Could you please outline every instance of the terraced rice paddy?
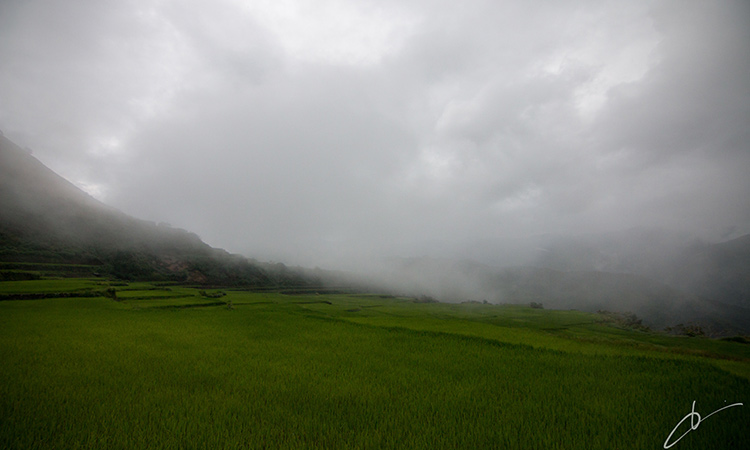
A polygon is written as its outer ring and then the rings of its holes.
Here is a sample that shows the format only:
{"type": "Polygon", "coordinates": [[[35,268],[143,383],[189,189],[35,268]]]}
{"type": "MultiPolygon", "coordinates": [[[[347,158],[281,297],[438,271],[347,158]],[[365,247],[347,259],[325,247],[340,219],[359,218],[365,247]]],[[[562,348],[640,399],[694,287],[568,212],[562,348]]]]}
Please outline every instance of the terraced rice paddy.
{"type": "MultiPolygon", "coordinates": [[[[671,448],[680,449],[747,447],[746,427],[750,413],[750,345],[697,338],[683,338],[619,329],[602,322],[602,316],[573,311],[550,311],[510,305],[413,303],[412,299],[365,295],[290,295],[223,290],[224,296],[180,286],[158,286],[147,283],[112,286],[101,279],[0,282],[0,359],[0,448],[20,449],[131,448],[230,449],[249,448],[600,449],[661,449],[670,431],[690,412],[693,400],[702,417],[731,403],[745,402],[711,416],[671,448]],[[116,298],[59,296],[30,300],[11,300],[12,295],[35,293],[105,292],[116,288],[116,298]]],[[[673,441],[689,428],[689,419],[674,435],[673,441]]]]}

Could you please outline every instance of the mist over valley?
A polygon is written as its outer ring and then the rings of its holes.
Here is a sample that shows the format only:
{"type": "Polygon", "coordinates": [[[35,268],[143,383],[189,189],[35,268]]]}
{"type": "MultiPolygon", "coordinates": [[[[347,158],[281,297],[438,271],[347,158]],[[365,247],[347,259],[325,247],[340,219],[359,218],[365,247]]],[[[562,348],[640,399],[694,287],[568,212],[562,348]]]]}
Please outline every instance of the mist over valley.
{"type": "Polygon", "coordinates": [[[223,449],[472,449],[747,448],[750,395],[750,4],[745,0],[519,1],[301,0],[140,0],[136,2],[0,0],[0,380],[0,449],[192,448],[223,449]]]}
{"type": "Polygon", "coordinates": [[[6,262],[94,264],[93,270],[126,279],[157,279],[217,286],[225,285],[264,288],[371,290],[447,302],[481,302],[497,304],[538,304],[547,308],[634,313],[650,326],[660,329],[688,323],[702,325],[715,336],[750,331],[749,281],[750,235],[712,245],[683,234],[652,229],[631,229],[622,232],[580,236],[533,236],[511,244],[506,253],[501,243],[492,248],[496,258],[507,258],[503,266],[437,256],[376,258],[348,271],[333,271],[322,268],[288,267],[280,262],[262,262],[210,247],[193,233],[166,225],[135,219],[97,201],[41,164],[37,159],[4,137],[0,137],[3,180],[0,191],[3,246],[0,255],[6,262]]]}

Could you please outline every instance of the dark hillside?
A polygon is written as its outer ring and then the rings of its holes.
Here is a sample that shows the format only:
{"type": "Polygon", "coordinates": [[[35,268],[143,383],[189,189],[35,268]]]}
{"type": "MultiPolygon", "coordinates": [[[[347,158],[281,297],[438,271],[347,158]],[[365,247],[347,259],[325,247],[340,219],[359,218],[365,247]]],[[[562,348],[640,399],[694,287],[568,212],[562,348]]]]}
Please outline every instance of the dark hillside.
{"type": "Polygon", "coordinates": [[[475,263],[426,258],[391,260],[391,272],[387,276],[391,283],[411,295],[428,294],[442,301],[462,302],[467,301],[487,301],[491,303],[528,304],[535,303],[551,309],[575,309],[591,312],[602,310],[634,313],[647,325],[656,329],[683,324],[698,324],[714,334],[746,333],[750,328],[750,310],[740,306],[726,304],[683,291],[638,274],[585,270],[565,271],[541,267],[512,267],[498,268],[475,263]]]}
{"type": "Polygon", "coordinates": [[[495,275],[486,278],[487,287],[499,293],[507,302],[514,303],[544,302],[545,306],[557,309],[578,309],[592,312],[604,310],[636,313],[648,325],[658,329],[678,324],[694,323],[703,325],[710,331],[718,333],[745,332],[750,329],[750,311],[718,302],[712,302],[702,297],[688,293],[639,275],[596,271],[581,271],[565,272],[549,269],[529,267],[507,268],[495,275]]]}
{"type": "Polygon", "coordinates": [[[171,256],[190,254],[209,254],[212,249],[195,235],[182,230],[173,229],[133,218],[101,203],[49,169],[28,153],[4,137],[0,137],[0,211],[0,229],[7,238],[33,245],[44,246],[66,246],[79,249],[108,251],[129,250],[149,251],[171,256]]]}
{"type": "Polygon", "coordinates": [[[534,265],[562,271],[598,271],[638,275],[687,293],[724,304],[750,308],[750,234],[721,243],[710,243],[662,230],[648,229],[632,229],[622,232],[560,239],[545,246],[544,252],[534,261],[534,265]]]}
{"type": "Polygon", "coordinates": [[[97,273],[128,279],[161,279],[173,281],[210,284],[260,286],[285,286],[310,284],[299,272],[279,265],[262,264],[210,247],[196,235],[187,231],[133,218],[96,200],[45,166],[29,153],[4,137],[0,135],[0,261],[9,262],[75,264],[95,265],[97,273]]]}
{"type": "Polygon", "coordinates": [[[695,292],[699,295],[729,304],[750,308],[750,234],[722,243],[698,246],[688,249],[681,260],[682,264],[678,265],[674,276],[679,282],[681,288],[695,292]]]}

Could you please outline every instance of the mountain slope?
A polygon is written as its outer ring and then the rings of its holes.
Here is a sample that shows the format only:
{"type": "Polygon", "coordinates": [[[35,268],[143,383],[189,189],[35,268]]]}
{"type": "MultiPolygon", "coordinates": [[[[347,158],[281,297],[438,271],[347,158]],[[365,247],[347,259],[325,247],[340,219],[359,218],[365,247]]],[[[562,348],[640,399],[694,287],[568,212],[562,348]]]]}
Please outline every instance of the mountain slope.
{"type": "Polygon", "coordinates": [[[670,281],[681,288],[713,300],[750,309],[750,234],[732,240],[716,244],[697,245],[686,250],[681,259],[681,264],[677,265],[670,281]]]}
{"type": "Polygon", "coordinates": [[[542,303],[546,309],[575,309],[592,312],[604,310],[634,313],[648,325],[658,329],[683,323],[698,323],[720,333],[746,332],[750,330],[750,310],[737,306],[723,304],[675,288],[640,275],[589,270],[564,271],[531,266],[498,268],[473,262],[426,258],[391,259],[388,271],[381,276],[399,291],[415,295],[430,295],[442,301],[462,302],[471,300],[518,304],[542,303]]]}
{"type": "Polygon", "coordinates": [[[0,218],[0,229],[7,235],[28,241],[109,250],[130,250],[135,249],[164,252],[171,255],[190,254],[209,254],[212,249],[195,235],[184,231],[163,227],[128,216],[97,201],[49,169],[29,154],[4,137],[0,136],[0,207],[2,211],[0,218]]]}
{"type": "Polygon", "coordinates": [[[217,284],[237,284],[257,286],[282,285],[304,285],[312,282],[300,274],[281,265],[262,264],[213,248],[201,241],[197,235],[186,231],[133,218],[96,200],[45,166],[35,158],[5,137],[0,135],[0,261],[79,264],[92,264],[98,266],[98,271],[127,279],[159,279],[217,284]]]}
{"type": "Polygon", "coordinates": [[[709,243],[661,230],[645,229],[634,229],[623,232],[562,239],[550,243],[534,262],[535,266],[564,271],[600,271],[638,275],[669,286],[678,290],[718,302],[750,309],[750,234],[722,243],[709,243]]]}

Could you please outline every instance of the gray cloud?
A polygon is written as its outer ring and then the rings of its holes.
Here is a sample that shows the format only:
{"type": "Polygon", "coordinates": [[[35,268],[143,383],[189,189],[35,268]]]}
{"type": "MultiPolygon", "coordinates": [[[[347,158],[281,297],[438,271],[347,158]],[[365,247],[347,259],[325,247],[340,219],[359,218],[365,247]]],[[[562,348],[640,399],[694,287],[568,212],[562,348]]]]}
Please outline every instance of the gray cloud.
{"type": "Polygon", "coordinates": [[[33,148],[37,157],[96,196],[130,214],[191,229],[212,244],[265,259],[340,267],[355,256],[410,255],[447,248],[477,247],[475,243],[551,232],[570,233],[650,226],[677,228],[715,239],[732,227],[736,234],[750,232],[748,124],[750,120],[750,12],[745,1],[532,2],[325,2],[310,10],[292,1],[244,4],[227,0],[206,6],[201,2],[123,2],[113,6],[103,2],[7,1],[0,6],[0,126],[8,137],[33,148]]]}

